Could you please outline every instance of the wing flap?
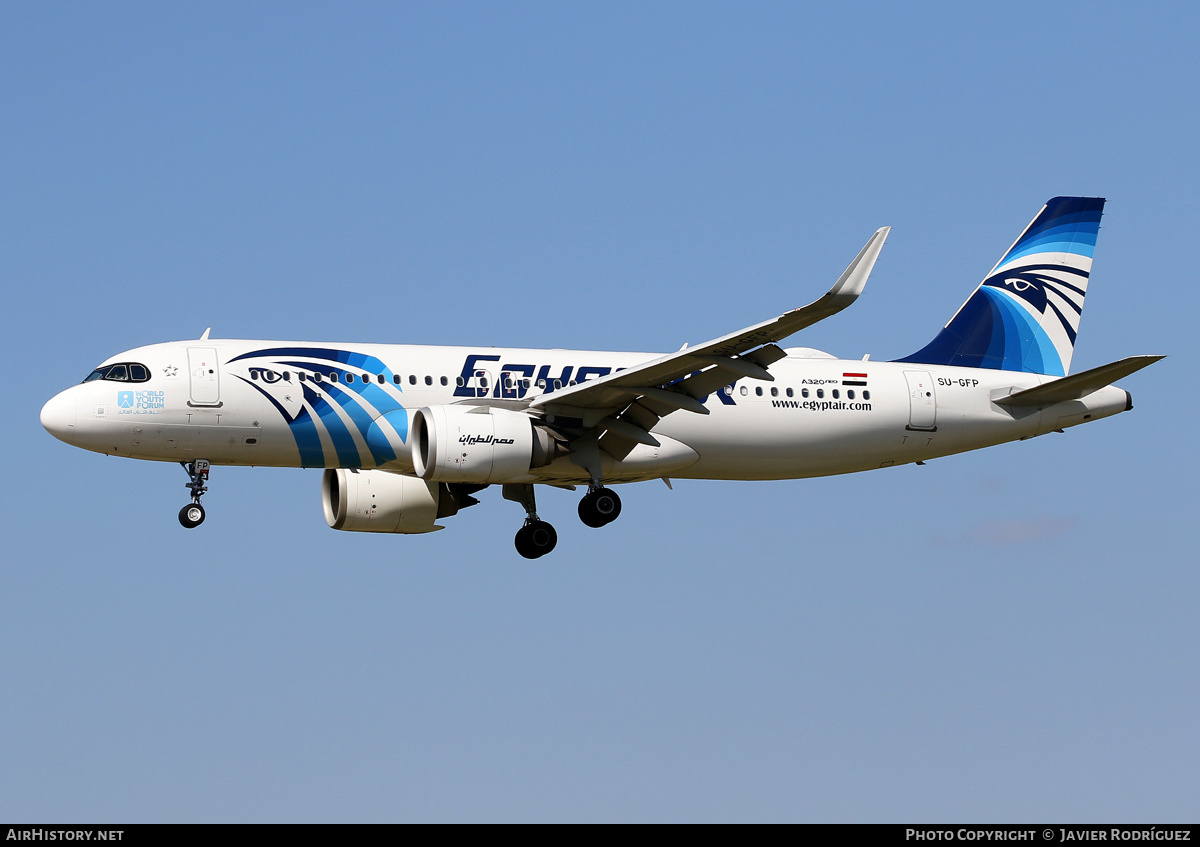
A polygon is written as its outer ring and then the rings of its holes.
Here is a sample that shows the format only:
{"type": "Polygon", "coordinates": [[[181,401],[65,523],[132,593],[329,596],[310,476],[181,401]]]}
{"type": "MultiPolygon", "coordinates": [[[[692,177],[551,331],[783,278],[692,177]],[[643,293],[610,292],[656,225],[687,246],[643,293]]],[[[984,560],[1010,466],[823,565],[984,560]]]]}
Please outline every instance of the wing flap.
{"type": "Polygon", "coordinates": [[[661,388],[644,386],[620,389],[630,398],[640,398],[644,401],[651,401],[644,404],[652,410],[657,411],[657,407],[666,407],[659,413],[662,417],[669,412],[681,409],[704,415],[709,414],[709,410],[697,399],[689,394],[661,388]]]}

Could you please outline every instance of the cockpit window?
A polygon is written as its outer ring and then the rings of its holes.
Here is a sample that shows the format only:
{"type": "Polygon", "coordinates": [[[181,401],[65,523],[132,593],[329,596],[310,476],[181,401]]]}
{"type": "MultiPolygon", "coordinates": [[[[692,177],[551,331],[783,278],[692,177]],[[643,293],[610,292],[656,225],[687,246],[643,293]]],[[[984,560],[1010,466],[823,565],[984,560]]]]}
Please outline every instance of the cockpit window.
{"type": "Polygon", "coordinates": [[[150,380],[150,372],[144,365],[136,363],[119,363],[98,367],[83,381],[88,382],[96,380],[102,380],[128,382],[146,382],[150,380]]]}

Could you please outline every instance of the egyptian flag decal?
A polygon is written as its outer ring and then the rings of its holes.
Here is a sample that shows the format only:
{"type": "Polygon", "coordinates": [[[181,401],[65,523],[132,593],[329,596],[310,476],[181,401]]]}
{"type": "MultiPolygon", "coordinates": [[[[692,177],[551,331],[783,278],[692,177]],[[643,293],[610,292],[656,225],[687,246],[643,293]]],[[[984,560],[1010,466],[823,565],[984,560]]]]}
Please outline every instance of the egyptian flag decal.
{"type": "Polygon", "coordinates": [[[867,387],[867,380],[867,373],[843,373],[843,379],[841,384],[844,386],[856,386],[867,387]]]}

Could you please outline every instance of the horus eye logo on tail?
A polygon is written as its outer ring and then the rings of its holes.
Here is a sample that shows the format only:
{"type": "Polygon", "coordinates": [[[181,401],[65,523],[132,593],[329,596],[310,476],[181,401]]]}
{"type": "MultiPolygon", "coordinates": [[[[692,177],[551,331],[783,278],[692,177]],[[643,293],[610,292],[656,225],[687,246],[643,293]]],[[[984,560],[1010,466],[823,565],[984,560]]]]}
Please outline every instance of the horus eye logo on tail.
{"type": "Polygon", "coordinates": [[[1104,198],[1056,197],[1048,202],[958,312],[932,342],[918,352],[896,361],[1024,371],[1061,376],[1068,373],[1082,313],[1104,198]]]}
{"type": "Polygon", "coordinates": [[[1011,269],[989,277],[983,284],[1000,290],[1023,301],[1052,340],[1061,332],[1073,347],[1076,338],[1089,276],[1088,272],[1065,264],[1055,265],[1038,264],[1011,269]]]}

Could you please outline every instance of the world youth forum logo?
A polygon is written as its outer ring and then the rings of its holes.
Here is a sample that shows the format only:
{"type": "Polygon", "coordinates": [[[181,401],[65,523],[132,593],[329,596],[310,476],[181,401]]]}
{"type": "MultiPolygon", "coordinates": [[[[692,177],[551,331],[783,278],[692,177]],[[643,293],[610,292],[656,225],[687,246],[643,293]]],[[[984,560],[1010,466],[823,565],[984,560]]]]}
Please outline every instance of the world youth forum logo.
{"type": "Polygon", "coordinates": [[[133,409],[135,404],[134,396],[134,392],[130,391],[119,391],[117,397],[117,405],[119,409],[133,409]]]}

